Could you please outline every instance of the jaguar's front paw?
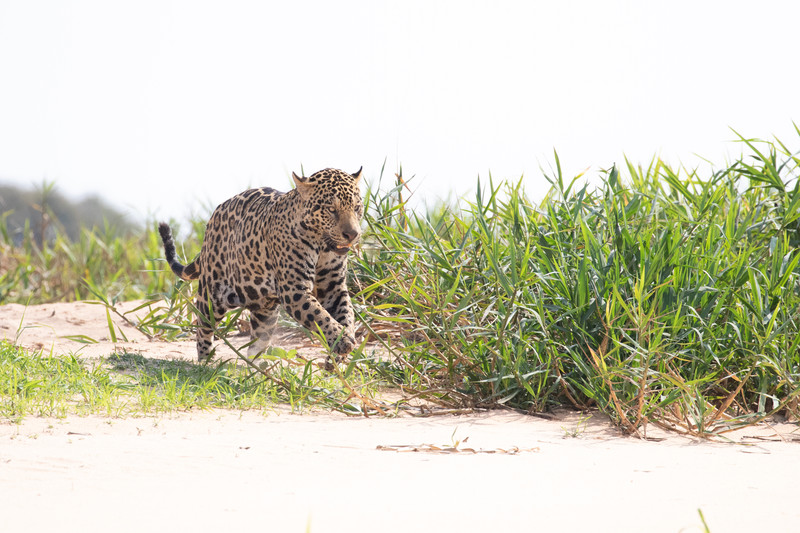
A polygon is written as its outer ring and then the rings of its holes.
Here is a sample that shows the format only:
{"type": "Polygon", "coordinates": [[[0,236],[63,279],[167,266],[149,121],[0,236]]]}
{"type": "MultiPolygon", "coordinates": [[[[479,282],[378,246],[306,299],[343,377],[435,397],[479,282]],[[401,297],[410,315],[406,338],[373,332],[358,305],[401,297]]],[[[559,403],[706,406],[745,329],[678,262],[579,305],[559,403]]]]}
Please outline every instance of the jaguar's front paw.
{"type": "Polygon", "coordinates": [[[247,353],[248,357],[252,358],[261,354],[265,352],[269,347],[269,342],[261,339],[257,339],[248,346],[247,353]]]}
{"type": "Polygon", "coordinates": [[[331,348],[332,352],[339,355],[346,355],[350,353],[356,346],[355,338],[351,335],[345,333],[339,338],[334,343],[331,348]]]}

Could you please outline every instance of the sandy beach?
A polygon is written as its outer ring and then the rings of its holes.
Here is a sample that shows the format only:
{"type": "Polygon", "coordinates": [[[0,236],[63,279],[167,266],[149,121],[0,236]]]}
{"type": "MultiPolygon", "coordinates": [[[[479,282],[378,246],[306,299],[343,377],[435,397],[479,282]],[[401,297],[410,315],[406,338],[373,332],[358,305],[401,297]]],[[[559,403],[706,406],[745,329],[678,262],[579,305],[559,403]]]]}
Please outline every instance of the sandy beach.
{"type": "MultiPolygon", "coordinates": [[[[0,422],[0,531],[228,531],[237,529],[274,532],[405,531],[559,531],[658,532],[705,531],[698,509],[702,511],[711,532],[800,530],[796,485],[800,475],[800,431],[797,424],[766,424],[729,434],[730,442],[710,442],[648,428],[649,441],[621,435],[602,415],[571,412],[558,410],[548,419],[497,410],[457,416],[367,418],[320,412],[295,414],[278,405],[266,415],[251,412],[197,411],[153,418],[68,417],[64,419],[27,418],[20,423],[0,422]]],[[[0,336],[26,347],[61,353],[76,351],[87,357],[109,354],[116,347],[108,341],[104,309],[96,305],[79,303],[32,306],[0,305],[0,336]],[[87,346],[63,338],[79,333],[102,341],[87,346]]],[[[194,358],[193,342],[157,343],[120,323],[129,340],[116,348],[136,351],[148,357],[194,358]]]]}

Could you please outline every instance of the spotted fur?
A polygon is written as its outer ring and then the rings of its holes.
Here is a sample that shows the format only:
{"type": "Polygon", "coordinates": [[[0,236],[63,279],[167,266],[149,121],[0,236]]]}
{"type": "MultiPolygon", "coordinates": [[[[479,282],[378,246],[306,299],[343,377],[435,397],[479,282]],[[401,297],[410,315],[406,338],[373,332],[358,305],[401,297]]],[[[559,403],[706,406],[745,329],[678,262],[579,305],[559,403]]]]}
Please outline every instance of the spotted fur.
{"type": "Polygon", "coordinates": [[[252,343],[248,350],[248,355],[256,355],[268,348],[277,323],[279,304],[300,324],[312,331],[321,330],[333,352],[340,355],[348,354],[355,347],[353,310],[346,284],[347,253],[360,237],[360,223],[363,209],[359,187],[361,169],[352,175],[335,169],[325,169],[307,177],[292,176],[297,187],[286,193],[267,188],[250,189],[224,202],[216,208],[208,223],[200,254],[194,261],[184,266],[178,261],[170,228],[165,222],[158,225],[167,260],[173,272],[183,280],[199,280],[196,303],[198,312],[197,355],[199,360],[210,359],[214,324],[228,311],[242,307],[250,311],[252,343]]]}

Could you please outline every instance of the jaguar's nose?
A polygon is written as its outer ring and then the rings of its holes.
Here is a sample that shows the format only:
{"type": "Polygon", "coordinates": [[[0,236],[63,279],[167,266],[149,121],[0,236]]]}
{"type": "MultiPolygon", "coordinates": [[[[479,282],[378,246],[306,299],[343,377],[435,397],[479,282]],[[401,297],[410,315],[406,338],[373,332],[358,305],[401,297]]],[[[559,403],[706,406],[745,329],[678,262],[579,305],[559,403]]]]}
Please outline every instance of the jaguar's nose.
{"type": "Polygon", "coordinates": [[[356,241],[360,235],[360,231],[354,228],[349,228],[342,231],[342,235],[344,239],[345,239],[347,243],[352,243],[356,241]]]}

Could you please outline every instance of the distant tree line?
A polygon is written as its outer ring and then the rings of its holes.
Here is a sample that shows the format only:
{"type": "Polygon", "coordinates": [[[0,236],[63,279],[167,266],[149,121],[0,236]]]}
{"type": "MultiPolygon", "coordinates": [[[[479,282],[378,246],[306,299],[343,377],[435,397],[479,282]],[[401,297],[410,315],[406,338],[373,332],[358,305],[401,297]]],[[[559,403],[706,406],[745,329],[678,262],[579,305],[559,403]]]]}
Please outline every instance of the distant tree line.
{"type": "Polygon", "coordinates": [[[0,184],[0,224],[17,245],[22,242],[26,232],[30,232],[37,243],[41,245],[43,241],[50,241],[58,234],[64,235],[73,241],[77,240],[84,228],[92,228],[103,229],[110,226],[119,233],[129,233],[139,229],[137,225],[128,220],[125,215],[107,203],[97,195],[91,195],[77,201],[72,201],[59,192],[53,183],[45,183],[28,190],[13,186],[0,184]]]}

